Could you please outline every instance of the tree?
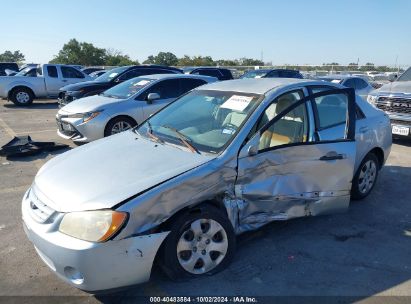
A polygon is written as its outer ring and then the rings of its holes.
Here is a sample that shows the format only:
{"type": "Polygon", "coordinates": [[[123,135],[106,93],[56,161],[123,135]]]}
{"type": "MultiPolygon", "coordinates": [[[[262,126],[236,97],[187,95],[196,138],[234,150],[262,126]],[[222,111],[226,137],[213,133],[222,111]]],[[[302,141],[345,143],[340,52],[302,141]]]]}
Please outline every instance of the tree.
{"type": "Polygon", "coordinates": [[[147,64],[155,64],[155,57],[152,55],[151,55],[142,63],[147,64]]]}
{"type": "Polygon", "coordinates": [[[236,60],[230,60],[223,59],[215,61],[215,64],[219,66],[238,66],[238,61],[236,60]]]}
{"type": "Polygon", "coordinates": [[[25,56],[18,50],[12,52],[8,50],[1,54],[0,55],[0,62],[12,62],[21,63],[25,60],[25,56]]]}
{"type": "Polygon", "coordinates": [[[173,53],[169,52],[160,52],[155,56],[151,55],[143,62],[146,64],[154,64],[171,66],[179,64],[178,63],[178,59],[173,53]]]}
{"type": "Polygon", "coordinates": [[[193,56],[192,59],[192,65],[195,66],[214,66],[215,64],[211,56],[193,56]]]}
{"type": "Polygon", "coordinates": [[[104,60],[104,64],[107,66],[117,66],[134,65],[138,65],[139,63],[137,60],[133,61],[128,55],[124,55],[119,51],[111,49],[107,49],[109,50],[106,50],[106,54],[104,60]]]}
{"type": "Polygon", "coordinates": [[[238,60],[238,64],[242,66],[264,66],[264,62],[263,62],[260,60],[253,59],[249,58],[242,58],[238,60]]]}
{"type": "Polygon", "coordinates": [[[177,65],[180,66],[191,66],[192,64],[192,60],[189,55],[184,55],[183,57],[178,59],[178,61],[177,65]]]}
{"type": "Polygon", "coordinates": [[[75,39],[71,39],[68,43],[64,44],[62,48],[54,59],[50,61],[50,63],[71,64],[77,64],[86,66],[99,65],[105,65],[106,50],[102,48],[95,47],[93,44],[84,42],[79,42],[75,39]]]}

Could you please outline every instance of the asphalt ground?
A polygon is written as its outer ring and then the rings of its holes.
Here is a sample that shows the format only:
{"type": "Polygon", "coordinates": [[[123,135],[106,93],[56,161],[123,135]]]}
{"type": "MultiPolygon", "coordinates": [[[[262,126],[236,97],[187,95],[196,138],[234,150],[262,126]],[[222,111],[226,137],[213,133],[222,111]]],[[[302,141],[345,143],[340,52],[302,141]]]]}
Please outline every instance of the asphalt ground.
{"type": "MultiPolygon", "coordinates": [[[[386,165],[381,172],[373,193],[363,201],[352,201],[348,213],[318,217],[306,218],[270,224],[257,231],[239,236],[237,252],[233,263],[224,271],[215,275],[182,282],[171,282],[155,265],[150,282],[109,293],[117,304],[137,296],[266,296],[280,296],[288,300],[297,296],[304,302],[307,296],[330,296],[322,299],[338,299],[344,302],[368,301],[406,303],[411,301],[411,141],[396,140],[386,165]]],[[[92,295],[76,289],[59,280],[40,259],[23,231],[20,206],[23,194],[27,190],[39,168],[47,161],[65,150],[18,159],[7,159],[0,156],[0,301],[18,302],[27,299],[37,299],[40,303],[58,299],[58,302],[107,302],[106,295],[92,295]],[[21,299],[12,296],[27,296],[21,299]],[[50,296],[61,296],[58,298],[47,298],[50,296]]],[[[14,136],[29,135],[36,141],[54,141],[69,144],[69,149],[77,147],[56,134],[55,116],[58,107],[55,101],[36,101],[31,107],[19,108],[4,100],[0,100],[0,146],[11,140],[14,136]]]]}

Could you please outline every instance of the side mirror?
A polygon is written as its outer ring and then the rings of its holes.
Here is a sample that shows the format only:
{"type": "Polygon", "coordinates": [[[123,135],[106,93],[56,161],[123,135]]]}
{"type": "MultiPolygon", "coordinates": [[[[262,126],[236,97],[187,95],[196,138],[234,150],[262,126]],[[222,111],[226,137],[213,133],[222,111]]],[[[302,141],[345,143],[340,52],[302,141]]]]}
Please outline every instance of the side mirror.
{"type": "Polygon", "coordinates": [[[241,149],[238,157],[241,158],[247,157],[251,157],[257,155],[259,150],[260,136],[259,132],[257,132],[241,149]]]}
{"type": "Polygon", "coordinates": [[[160,95],[157,93],[149,93],[146,99],[148,104],[150,104],[154,101],[160,99],[160,95]]]}
{"type": "Polygon", "coordinates": [[[258,147],[254,145],[252,145],[248,147],[247,152],[248,156],[254,156],[258,154],[258,147]]]}

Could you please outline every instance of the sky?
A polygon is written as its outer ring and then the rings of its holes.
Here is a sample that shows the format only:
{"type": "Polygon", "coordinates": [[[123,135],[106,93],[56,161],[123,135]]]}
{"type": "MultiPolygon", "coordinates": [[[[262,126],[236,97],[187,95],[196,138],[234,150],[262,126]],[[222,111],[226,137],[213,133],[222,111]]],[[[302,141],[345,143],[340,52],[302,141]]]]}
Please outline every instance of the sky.
{"type": "Polygon", "coordinates": [[[27,62],[46,63],[72,38],[91,43],[98,47],[116,49],[142,62],[150,55],[163,51],[169,51],[179,56],[209,55],[215,59],[233,59],[245,57],[259,59],[279,65],[286,64],[319,64],[333,62],[345,64],[359,60],[360,65],[370,62],[380,65],[395,65],[397,59],[399,66],[411,66],[411,0],[204,0],[200,1],[188,0],[40,0],[0,0],[2,13],[0,29],[0,54],[7,50],[19,50],[25,54],[27,62]]]}

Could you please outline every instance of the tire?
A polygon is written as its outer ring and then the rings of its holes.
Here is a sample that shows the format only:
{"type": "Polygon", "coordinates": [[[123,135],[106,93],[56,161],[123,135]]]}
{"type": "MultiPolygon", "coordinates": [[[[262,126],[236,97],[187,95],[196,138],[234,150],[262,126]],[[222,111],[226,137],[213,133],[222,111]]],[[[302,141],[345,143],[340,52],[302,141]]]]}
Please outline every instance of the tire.
{"type": "Polygon", "coordinates": [[[377,156],[373,153],[368,153],[363,160],[360,165],[353,179],[351,194],[351,196],[354,200],[358,200],[363,199],[370,194],[375,185],[377,181],[379,170],[379,162],[377,156]]]}
{"type": "Polygon", "coordinates": [[[104,137],[110,136],[127,130],[137,125],[137,124],[134,120],[129,117],[123,116],[119,116],[109,121],[106,126],[104,132],[104,137]]]}
{"type": "Polygon", "coordinates": [[[231,223],[225,215],[215,207],[209,206],[204,206],[200,212],[192,213],[186,212],[173,221],[170,226],[171,231],[164,242],[160,250],[160,264],[166,274],[173,280],[178,280],[214,274],[226,268],[232,260],[234,256],[236,244],[236,237],[231,223]],[[210,229],[215,231],[211,236],[210,229]],[[211,250],[215,249],[219,251],[211,250]]]}
{"type": "Polygon", "coordinates": [[[11,93],[11,100],[15,105],[20,106],[27,106],[32,104],[34,97],[33,93],[30,89],[23,87],[19,87],[21,88],[15,88],[11,93]]]}

